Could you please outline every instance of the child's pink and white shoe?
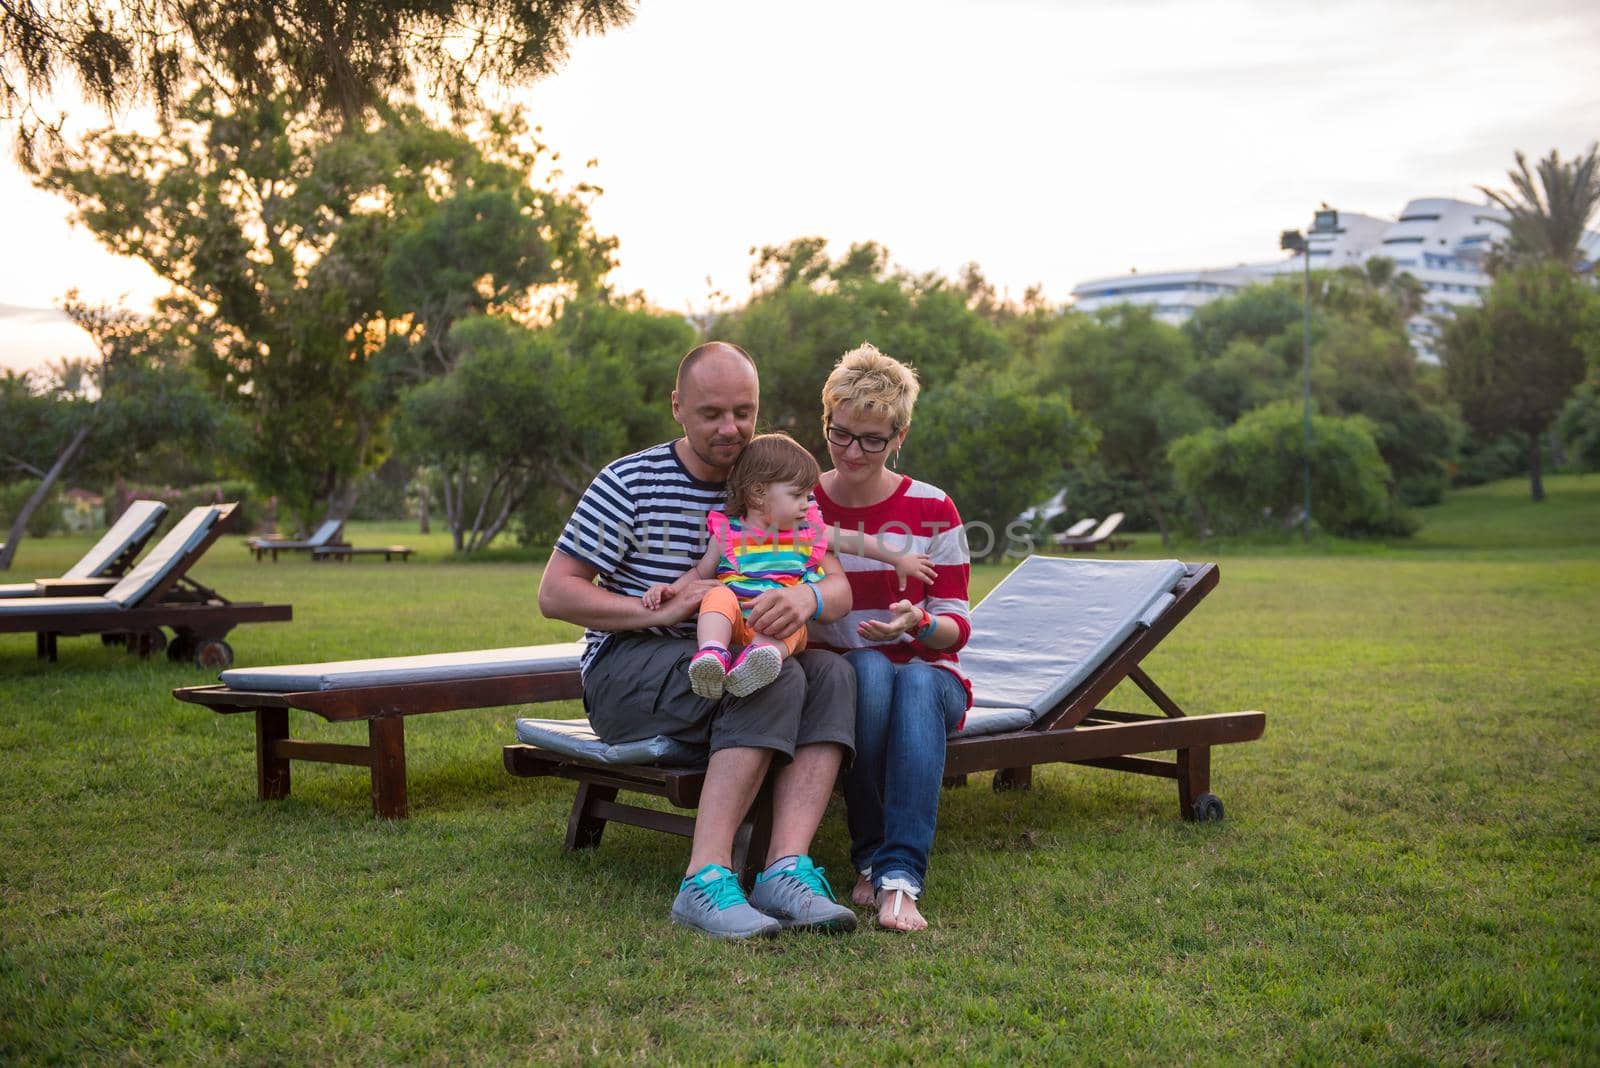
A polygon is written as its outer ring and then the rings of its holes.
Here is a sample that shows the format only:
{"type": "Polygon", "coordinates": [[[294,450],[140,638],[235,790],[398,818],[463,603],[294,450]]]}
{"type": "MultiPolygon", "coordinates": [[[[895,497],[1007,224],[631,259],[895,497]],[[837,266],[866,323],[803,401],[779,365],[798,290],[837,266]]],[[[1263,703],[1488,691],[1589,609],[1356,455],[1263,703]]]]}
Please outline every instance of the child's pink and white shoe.
{"type": "Polygon", "coordinates": [[[777,678],[783,664],[783,657],[778,647],[770,644],[746,645],[728,671],[725,687],[727,694],[736,697],[746,696],[768,685],[777,678]]]}
{"type": "Polygon", "coordinates": [[[705,646],[689,661],[688,670],[692,691],[699,697],[716,700],[723,696],[725,679],[729,676],[729,655],[726,650],[716,646],[705,646]]]}

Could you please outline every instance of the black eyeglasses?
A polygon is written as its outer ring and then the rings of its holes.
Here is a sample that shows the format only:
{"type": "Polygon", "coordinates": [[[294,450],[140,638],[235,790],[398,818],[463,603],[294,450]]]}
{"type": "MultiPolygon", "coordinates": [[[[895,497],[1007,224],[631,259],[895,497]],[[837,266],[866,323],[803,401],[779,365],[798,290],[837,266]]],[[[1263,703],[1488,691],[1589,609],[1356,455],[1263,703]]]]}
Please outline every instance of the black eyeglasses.
{"type": "Polygon", "coordinates": [[[863,452],[873,454],[883,452],[893,439],[876,435],[858,435],[839,427],[829,424],[826,429],[826,436],[831,443],[843,450],[848,448],[853,443],[858,444],[863,452]]]}

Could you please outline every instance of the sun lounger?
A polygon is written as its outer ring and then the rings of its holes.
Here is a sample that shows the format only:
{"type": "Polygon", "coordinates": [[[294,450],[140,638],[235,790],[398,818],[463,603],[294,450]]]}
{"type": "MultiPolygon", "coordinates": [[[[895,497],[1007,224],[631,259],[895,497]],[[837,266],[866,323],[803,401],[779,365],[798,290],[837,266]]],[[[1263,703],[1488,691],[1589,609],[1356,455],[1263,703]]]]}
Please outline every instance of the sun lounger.
{"type": "Polygon", "coordinates": [[[1119,528],[1125,517],[1123,512],[1115,512],[1108,516],[1090,533],[1074,535],[1069,531],[1057,536],[1054,543],[1058,546],[1076,551],[1092,551],[1103,545],[1110,551],[1125,547],[1131,544],[1130,539],[1113,537],[1114,532],[1119,528]]]}
{"type": "Polygon", "coordinates": [[[255,717],[258,797],[265,800],[286,798],[290,792],[292,760],[369,767],[375,816],[404,819],[408,811],[403,717],[446,711],[582,698],[578,667],[582,646],[578,641],[538,646],[223,671],[219,685],[175,689],[173,696],[223,714],[253,713],[255,717]],[[314,713],[331,722],[367,722],[367,746],[319,743],[290,738],[288,717],[291,709],[314,713]]]}
{"type": "Polygon", "coordinates": [[[1079,520],[1061,532],[1056,536],[1058,541],[1064,538],[1073,538],[1082,536],[1095,526],[1097,520],[1093,517],[1087,517],[1079,520]]]}
{"type": "Polygon", "coordinates": [[[132,650],[144,656],[166,649],[170,660],[191,660],[200,667],[225,667],[232,662],[233,650],[225,639],[234,626],[244,623],[290,620],[291,606],[232,602],[187,575],[191,567],[230,525],[236,504],[197,507],[175,525],[142,561],[103,595],[40,597],[0,602],[0,633],[34,632],[38,658],[56,661],[58,636],[100,634],[112,640],[125,639],[132,650]],[[163,628],[173,629],[175,636],[170,645],[163,628]]]}
{"type": "Polygon", "coordinates": [[[338,519],[328,519],[309,538],[296,540],[265,537],[254,537],[247,539],[246,544],[258,562],[270,552],[273,562],[277,561],[279,552],[303,551],[312,552],[320,548],[345,544],[341,539],[344,522],[338,519]]]}
{"type": "Polygon", "coordinates": [[[0,599],[6,599],[97,594],[108,591],[126,571],[165,516],[168,507],[159,501],[135,500],[95,544],[70,568],[57,578],[41,579],[28,583],[0,585],[0,599]]]}
{"type": "MultiPolygon", "coordinates": [[[[1214,564],[1185,565],[1176,561],[1087,561],[1030,556],[972,611],[972,636],[961,658],[974,683],[975,703],[961,731],[948,741],[946,777],[955,781],[973,772],[993,771],[995,789],[1027,788],[1035,764],[1074,763],[1176,780],[1180,815],[1187,820],[1220,820],[1224,809],[1209,785],[1210,747],[1260,738],[1266,715],[1257,711],[1188,717],[1139,665],[1218,582],[1220,572],[1214,564]],[[1132,681],[1158,710],[1153,714],[1101,708],[1101,702],[1124,679],[1132,681]],[[1176,751],[1174,760],[1159,760],[1143,754],[1176,751]]],[[[506,746],[502,757],[509,773],[522,776],[557,775],[580,783],[566,834],[569,849],[598,846],[606,822],[619,822],[682,834],[692,834],[693,818],[615,802],[619,790],[661,796],[680,807],[694,807],[703,781],[703,754],[671,754],[678,767],[617,766],[584,721],[520,719],[516,725],[521,744],[506,746]]],[[[771,830],[760,800],[741,834],[757,858],[771,830]]]]}
{"type": "MultiPolygon", "coordinates": [[[[1260,738],[1266,721],[1261,711],[1188,717],[1139,665],[1219,581],[1215,564],[1186,565],[1173,561],[1095,561],[1034,557],[1019,565],[973,612],[973,639],[962,654],[977,687],[978,703],[949,745],[948,776],[993,769],[996,787],[1025,787],[1033,764],[1067,762],[1175,779],[1181,815],[1187,819],[1220,819],[1222,806],[1209,789],[1210,747],[1260,738]],[[1148,695],[1158,712],[1136,713],[1101,708],[1105,696],[1125,678],[1148,695]],[[1176,750],[1170,762],[1138,755],[1176,750]]],[[[371,769],[375,814],[404,817],[406,810],[403,716],[581,698],[579,645],[573,644],[225,672],[222,685],[177,689],[174,696],[224,713],[255,712],[259,796],[266,799],[288,796],[290,760],[356,764],[371,769]],[[368,746],[327,745],[289,738],[289,710],[308,710],[329,721],[367,721],[368,746]]],[[[515,727],[521,743],[503,748],[506,770],[518,776],[560,776],[579,783],[565,838],[569,848],[595,847],[609,821],[680,834],[692,833],[693,817],[617,802],[622,791],[663,797],[681,810],[698,806],[706,754],[663,737],[612,747],[596,738],[585,720],[520,719],[515,727]]],[[[740,859],[760,856],[770,828],[764,795],[739,834],[740,859]]]]}

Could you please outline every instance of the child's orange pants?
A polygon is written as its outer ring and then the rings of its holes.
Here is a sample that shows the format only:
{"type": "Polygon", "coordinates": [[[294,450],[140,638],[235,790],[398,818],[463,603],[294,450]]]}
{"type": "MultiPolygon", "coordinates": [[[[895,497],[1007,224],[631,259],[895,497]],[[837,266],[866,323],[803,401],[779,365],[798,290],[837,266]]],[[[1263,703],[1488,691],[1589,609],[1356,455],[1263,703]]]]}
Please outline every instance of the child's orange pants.
{"type": "MultiPolygon", "coordinates": [[[[716,614],[728,619],[732,627],[731,645],[738,646],[750,645],[757,636],[743,616],[736,594],[726,586],[719,586],[707,592],[701,601],[700,612],[716,614]]],[[[788,655],[792,656],[806,647],[806,629],[803,625],[786,639],[773,639],[787,648],[788,655]]]]}

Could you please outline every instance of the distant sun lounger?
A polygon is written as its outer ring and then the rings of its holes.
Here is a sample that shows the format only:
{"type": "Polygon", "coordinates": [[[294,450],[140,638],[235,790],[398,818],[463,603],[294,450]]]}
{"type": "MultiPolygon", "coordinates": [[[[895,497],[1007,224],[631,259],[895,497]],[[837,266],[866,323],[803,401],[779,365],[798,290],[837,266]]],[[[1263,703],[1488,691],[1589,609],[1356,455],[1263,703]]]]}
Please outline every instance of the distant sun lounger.
{"type": "Polygon", "coordinates": [[[230,525],[236,504],[198,506],[180,520],[137,566],[102,595],[39,597],[0,601],[0,633],[34,632],[38,659],[56,661],[58,637],[99,633],[107,642],[126,641],[131,650],[145,656],[165,650],[171,660],[189,660],[201,667],[227,667],[234,657],[226,636],[238,624],[289,620],[293,613],[290,605],[233,602],[188,576],[189,570],[230,525]],[[170,628],[175,634],[170,644],[163,628],[170,628]]]}
{"type": "Polygon", "coordinates": [[[1103,545],[1109,550],[1114,550],[1131,545],[1131,540],[1124,538],[1114,538],[1114,534],[1125,518],[1125,513],[1115,512],[1108,516],[1091,533],[1074,535],[1069,531],[1057,536],[1054,541],[1057,546],[1075,551],[1092,551],[1103,545]]]}
{"type": "Polygon", "coordinates": [[[319,526],[310,537],[303,539],[284,539],[268,537],[254,537],[247,539],[246,544],[259,563],[269,552],[275,563],[280,552],[314,552],[320,548],[345,544],[341,539],[344,521],[339,519],[329,519],[319,526]]]}
{"type": "Polygon", "coordinates": [[[0,599],[102,594],[112,588],[126,571],[167,513],[167,506],[159,501],[135,500],[95,544],[70,568],[57,578],[39,579],[33,582],[0,585],[0,599]]]}

